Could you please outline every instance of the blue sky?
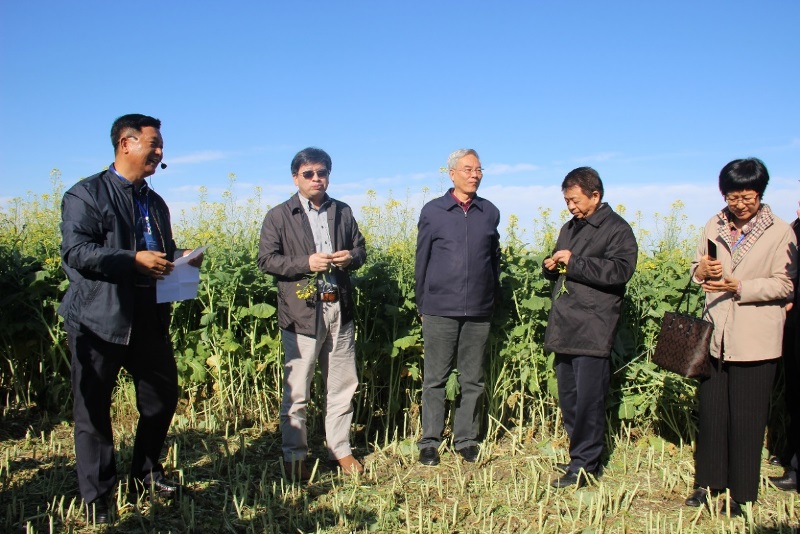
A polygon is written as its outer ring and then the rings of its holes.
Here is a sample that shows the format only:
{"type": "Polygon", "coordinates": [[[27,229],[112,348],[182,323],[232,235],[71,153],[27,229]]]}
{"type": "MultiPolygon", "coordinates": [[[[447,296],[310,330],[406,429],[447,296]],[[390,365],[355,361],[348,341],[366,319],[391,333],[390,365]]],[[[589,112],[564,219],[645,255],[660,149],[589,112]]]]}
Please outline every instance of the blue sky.
{"type": "Polygon", "coordinates": [[[527,226],[539,207],[564,208],[558,185],[569,170],[586,164],[597,168],[606,185],[606,200],[643,213],[666,212],[674,199],[684,200],[690,223],[701,224],[722,205],[715,183],[721,166],[737,157],[758,156],[766,162],[772,177],[765,199],[785,219],[793,218],[800,191],[800,40],[797,36],[800,6],[797,0],[629,2],[460,1],[130,2],[5,1],[0,6],[0,200],[49,191],[49,170],[59,168],[67,185],[102,169],[114,159],[108,133],[114,117],[136,111],[161,118],[168,169],[154,175],[152,185],[169,201],[175,216],[197,199],[197,187],[207,186],[213,198],[227,186],[228,173],[236,173],[237,197],[246,198],[258,184],[267,205],[283,201],[293,190],[288,164],[296,151],[310,145],[326,149],[334,160],[329,192],[359,208],[368,189],[417,201],[424,187],[438,193],[443,183],[439,168],[454,148],[475,147],[487,169],[480,193],[527,226]]]}

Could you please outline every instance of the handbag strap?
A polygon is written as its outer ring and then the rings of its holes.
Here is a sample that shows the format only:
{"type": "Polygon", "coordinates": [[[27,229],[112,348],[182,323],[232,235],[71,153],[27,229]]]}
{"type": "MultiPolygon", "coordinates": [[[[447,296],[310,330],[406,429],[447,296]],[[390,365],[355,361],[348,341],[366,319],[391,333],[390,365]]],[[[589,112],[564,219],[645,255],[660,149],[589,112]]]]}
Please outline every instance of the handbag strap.
{"type": "MultiPolygon", "coordinates": [[[[675,313],[680,313],[680,308],[684,300],[687,296],[692,283],[692,276],[691,273],[688,281],[682,292],[681,297],[676,307],[675,313]]],[[[686,299],[686,313],[689,314],[689,299],[686,299]]]]}

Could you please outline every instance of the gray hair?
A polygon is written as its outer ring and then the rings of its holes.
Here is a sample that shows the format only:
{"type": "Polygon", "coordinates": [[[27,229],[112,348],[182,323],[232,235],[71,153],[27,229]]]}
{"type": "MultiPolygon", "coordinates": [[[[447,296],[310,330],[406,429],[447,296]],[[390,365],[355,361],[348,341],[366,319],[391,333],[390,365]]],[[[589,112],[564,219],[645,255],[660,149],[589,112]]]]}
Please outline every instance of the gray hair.
{"type": "Polygon", "coordinates": [[[477,153],[474,149],[458,149],[450,154],[448,158],[448,169],[454,169],[460,159],[468,155],[472,155],[479,159],[480,159],[477,153]]]}

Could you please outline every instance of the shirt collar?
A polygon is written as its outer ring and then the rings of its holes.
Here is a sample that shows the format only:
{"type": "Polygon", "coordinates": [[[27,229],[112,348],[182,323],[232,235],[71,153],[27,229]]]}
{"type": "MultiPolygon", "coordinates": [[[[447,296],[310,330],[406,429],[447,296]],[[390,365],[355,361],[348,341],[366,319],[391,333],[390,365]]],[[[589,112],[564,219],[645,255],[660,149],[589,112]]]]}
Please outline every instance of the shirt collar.
{"type": "Polygon", "coordinates": [[[119,178],[124,185],[130,186],[133,188],[134,192],[140,195],[146,195],[149,190],[149,183],[144,179],[138,189],[136,187],[133,183],[127,179],[117,171],[113,163],[109,167],[109,171],[110,171],[119,178]]]}
{"type": "Polygon", "coordinates": [[[570,222],[572,226],[582,226],[585,224],[589,224],[596,228],[600,226],[610,213],[610,209],[607,203],[601,202],[597,209],[588,217],[580,219],[573,217],[570,222]]]}
{"type": "Polygon", "coordinates": [[[465,210],[469,209],[471,205],[475,205],[477,209],[482,209],[480,203],[480,198],[476,195],[466,202],[461,202],[454,194],[454,188],[450,188],[444,197],[448,199],[452,202],[451,208],[457,206],[458,206],[465,210]]]}
{"type": "Polygon", "coordinates": [[[319,209],[313,207],[313,205],[310,200],[305,197],[297,191],[298,199],[301,205],[306,213],[313,211],[320,211],[327,208],[331,204],[331,199],[326,193],[322,202],[320,205],[319,209]]]}

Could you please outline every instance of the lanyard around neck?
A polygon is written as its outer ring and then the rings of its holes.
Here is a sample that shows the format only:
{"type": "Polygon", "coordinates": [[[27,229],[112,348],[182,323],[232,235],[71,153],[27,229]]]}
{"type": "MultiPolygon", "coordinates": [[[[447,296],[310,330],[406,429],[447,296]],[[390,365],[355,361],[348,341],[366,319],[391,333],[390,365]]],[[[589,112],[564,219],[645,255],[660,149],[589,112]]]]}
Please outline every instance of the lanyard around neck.
{"type": "MultiPolygon", "coordinates": [[[[146,183],[141,187],[145,188],[143,193],[138,193],[134,188],[133,198],[138,208],[140,216],[142,217],[145,227],[145,232],[148,234],[152,234],[152,229],[149,218],[149,189],[146,183]],[[141,200],[140,196],[144,196],[144,201],[141,200]]],[[[131,183],[118,172],[112,164],[109,168],[119,179],[125,183],[131,183]]]]}

